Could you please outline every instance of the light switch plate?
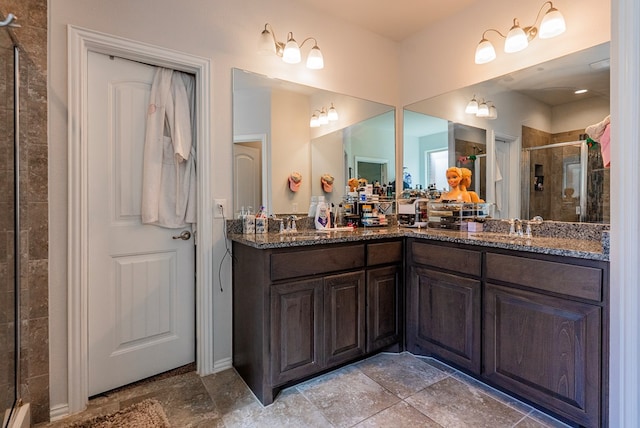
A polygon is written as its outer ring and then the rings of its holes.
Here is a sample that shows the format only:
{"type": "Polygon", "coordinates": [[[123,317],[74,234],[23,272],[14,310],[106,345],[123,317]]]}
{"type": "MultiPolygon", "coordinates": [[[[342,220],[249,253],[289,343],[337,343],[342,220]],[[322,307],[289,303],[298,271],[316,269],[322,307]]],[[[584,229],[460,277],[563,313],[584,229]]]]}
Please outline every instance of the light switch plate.
{"type": "Polygon", "coordinates": [[[227,200],[225,199],[214,199],[214,218],[231,218],[230,215],[227,204],[227,200]]]}

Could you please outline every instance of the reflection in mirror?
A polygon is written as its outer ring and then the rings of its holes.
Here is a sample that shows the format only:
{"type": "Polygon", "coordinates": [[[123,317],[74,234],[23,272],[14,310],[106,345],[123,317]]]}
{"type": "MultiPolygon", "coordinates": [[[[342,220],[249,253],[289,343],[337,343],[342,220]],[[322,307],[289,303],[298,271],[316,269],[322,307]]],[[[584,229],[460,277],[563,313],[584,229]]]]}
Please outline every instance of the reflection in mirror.
{"type": "Polygon", "coordinates": [[[395,116],[393,107],[371,101],[271,78],[242,70],[233,69],[233,131],[234,135],[233,164],[234,214],[251,205],[254,211],[261,206],[266,206],[269,214],[292,214],[304,215],[308,213],[311,196],[322,196],[336,205],[341,202],[349,178],[367,178],[369,182],[381,179],[381,184],[395,181],[395,116]],[[316,127],[310,127],[311,116],[318,110],[329,108],[332,103],[338,112],[338,120],[316,127]],[[296,193],[290,190],[287,179],[294,170],[302,175],[302,183],[296,193]],[[334,178],[331,192],[322,186],[321,177],[326,174],[334,178]]]}
{"type": "Polygon", "coordinates": [[[441,192],[449,191],[446,175],[447,167],[454,166],[468,168],[472,174],[471,190],[475,191],[482,200],[486,197],[486,187],[484,178],[486,174],[486,130],[458,123],[454,123],[440,118],[406,110],[404,114],[403,189],[423,189],[434,188],[441,192]]]}
{"type": "MultiPolygon", "coordinates": [[[[442,118],[442,127],[446,119],[448,127],[461,124],[487,130],[485,165],[484,173],[474,172],[474,180],[485,185],[486,201],[496,203],[495,216],[529,218],[540,214],[545,220],[598,222],[609,223],[609,169],[603,166],[601,147],[597,141],[587,141],[586,127],[600,122],[609,115],[609,42],[481,83],[409,105],[405,107],[405,147],[417,134],[412,132],[412,119],[425,115],[442,118]],[[465,113],[465,108],[472,98],[492,104],[497,108],[497,118],[485,118],[465,113]],[[586,93],[576,94],[577,89],[589,89],[586,93]]],[[[420,157],[405,148],[403,165],[411,167],[420,157]]],[[[448,163],[457,161],[449,151],[448,163]]]]}

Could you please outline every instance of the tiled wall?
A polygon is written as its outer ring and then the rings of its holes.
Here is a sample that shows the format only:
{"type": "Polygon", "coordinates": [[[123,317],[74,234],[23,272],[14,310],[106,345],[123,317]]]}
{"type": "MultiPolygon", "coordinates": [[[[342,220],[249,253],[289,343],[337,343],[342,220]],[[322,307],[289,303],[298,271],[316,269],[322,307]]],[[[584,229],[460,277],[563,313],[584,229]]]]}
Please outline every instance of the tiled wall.
{"type": "Polygon", "coordinates": [[[48,150],[47,127],[47,0],[5,0],[0,7],[0,11],[5,15],[12,13],[18,17],[21,27],[13,30],[20,48],[20,137],[21,143],[20,170],[21,266],[21,327],[22,331],[21,348],[21,397],[32,404],[32,423],[38,423],[49,419],[48,269],[48,150]]]}
{"type": "MultiPolygon", "coordinates": [[[[546,219],[574,222],[579,220],[579,216],[576,212],[576,207],[580,205],[578,200],[564,195],[565,187],[563,181],[564,160],[572,156],[579,159],[580,149],[575,147],[563,147],[529,152],[531,169],[521,173],[529,174],[531,186],[527,191],[529,195],[529,217],[539,215],[546,219]],[[542,190],[534,190],[535,171],[533,166],[537,164],[541,166],[542,174],[544,178],[542,190]]],[[[594,146],[588,150],[587,169],[587,212],[585,221],[605,223],[609,223],[609,202],[610,198],[609,179],[609,170],[604,168],[599,146],[594,146]]],[[[579,141],[584,130],[576,130],[553,134],[524,126],[522,126],[522,148],[535,147],[564,142],[579,141]]]]}

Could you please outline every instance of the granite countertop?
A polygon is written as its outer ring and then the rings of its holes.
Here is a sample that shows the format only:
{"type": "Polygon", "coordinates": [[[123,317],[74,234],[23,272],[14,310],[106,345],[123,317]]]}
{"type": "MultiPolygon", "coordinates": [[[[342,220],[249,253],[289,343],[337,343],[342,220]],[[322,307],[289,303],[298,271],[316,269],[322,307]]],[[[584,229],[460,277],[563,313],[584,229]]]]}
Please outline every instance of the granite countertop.
{"type": "Polygon", "coordinates": [[[531,238],[519,237],[510,237],[507,233],[485,232],[466,232],[436,229],[418,229],[394,226],[379,228],[358,228],[353,231],[337,232],[320,232],[313,229],[302,229],[293,234],[268,233],[264,234],[250,234],[230,233],[227,237],[233,241],[260,249],[281,248],[348,242],[355,242],[386,238],[407,237],[437,241],[442,241],[529,252],[605,261],[609,261],[608,246],[604,240],[535,236],[531,238]]]}

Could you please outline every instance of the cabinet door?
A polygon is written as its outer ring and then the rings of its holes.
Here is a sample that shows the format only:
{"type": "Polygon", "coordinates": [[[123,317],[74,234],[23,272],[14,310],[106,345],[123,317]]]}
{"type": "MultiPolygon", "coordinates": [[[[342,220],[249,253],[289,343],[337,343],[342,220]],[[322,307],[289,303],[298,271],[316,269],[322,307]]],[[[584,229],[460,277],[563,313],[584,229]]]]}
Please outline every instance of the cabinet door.
{"type": "Polygon", "coordinates": [[[409,311],[409,321],[407,327],[407,347],[410,352],[420,355],[435,355],[478,374],[480,373],[481,353],[480,349],[481,289],[481,282],[477,280],[440,272],[420,267],[412,267],[410,275],[410,287],[408,299],[409,311]]]}
{"type": "Polygon", "coordinates": [[[322,356],[322,279],[309,280],[275,285],[271,286],[271,379],[274,386],[285,382],[312,374],[322,369],[323,365],[322,356]]]}
{"type": "Polygon", "coordinates": [[[367,352],[372,352],[398,342],[400,337],[399,316],[399,285],[400,269],[397,265],[367,270],[367,339],[367,352]]]}
{"type": "Polygon", "coordinates": [[[598,426],[600,421],[601,356],[601,344],[602,309],[598,306],[495,285],[487,284],[485,290],[484,376],[493,382],[586,426],[598,426]]]}
{"type": "Polygon", "coordinates": [[[325,355],[327,367],[337,365],[364,354],[365,350],[365,275],[363,271],[329,276],[324,278],[324,313],[325,355]]]}

